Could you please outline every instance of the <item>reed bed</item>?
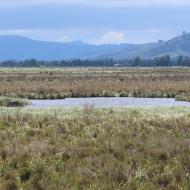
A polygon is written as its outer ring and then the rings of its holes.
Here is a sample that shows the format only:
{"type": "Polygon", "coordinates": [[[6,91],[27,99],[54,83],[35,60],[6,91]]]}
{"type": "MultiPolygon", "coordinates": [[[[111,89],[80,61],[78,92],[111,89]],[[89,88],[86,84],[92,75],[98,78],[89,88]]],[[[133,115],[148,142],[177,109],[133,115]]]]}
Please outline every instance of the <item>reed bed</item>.
{"type": "Polygon", "coordinates": [[[175,98],[178,100],[190,100],[190,69],[186,68],[81,68],[66,68],[60,69],[0,69],[0,96],[7,96],[24,98],[35,99],[61,99],[69,97],[113,97],[117,96],[124,97],[160,97],[175,98]]]}

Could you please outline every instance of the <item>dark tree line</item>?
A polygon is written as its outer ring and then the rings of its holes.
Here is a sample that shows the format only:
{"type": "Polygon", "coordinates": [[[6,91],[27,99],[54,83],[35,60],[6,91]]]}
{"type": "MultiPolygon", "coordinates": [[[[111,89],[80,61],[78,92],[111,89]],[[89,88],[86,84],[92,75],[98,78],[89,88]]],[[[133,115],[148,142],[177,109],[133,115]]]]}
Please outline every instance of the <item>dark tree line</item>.
{"type": "Polygon", "coordinates": [[[180,56],[174,59],[171,59],[169,55],[164,55],[166,56],[159,57],[152,59],[142,59],[139,57],[133,58],[135,59],[121,60],[106,59],[104,60],[73,60],[67,61],[63,60],[59,61],[39,61],[34,59],[22,61],[11,61],[13,60],[8,61],[4,61],[0,62],[0,67],[159,67],[180,66],[185,66],[189,67],[190,65],[190,57],[180,56]]]}

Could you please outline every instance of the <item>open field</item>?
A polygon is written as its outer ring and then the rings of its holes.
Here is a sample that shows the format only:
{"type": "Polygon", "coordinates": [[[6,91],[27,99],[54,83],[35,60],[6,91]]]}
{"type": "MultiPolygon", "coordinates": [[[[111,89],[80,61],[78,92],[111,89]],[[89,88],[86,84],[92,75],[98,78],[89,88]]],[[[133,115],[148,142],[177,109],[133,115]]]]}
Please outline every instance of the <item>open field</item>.
{"type": "Polygon", "coordinates": [[[115,68],[83,68],[43,69],[14,69],[2,68],[0,71],[0,96],[5,96],[22,97],[32,99],[58,99],[68,97],[84,97],[117,96],[126,97],[130,96],[135,97],[168,97],[175,98],[179,100],[190,100],[190,68],[115,68]]]}
{"type": "Polygon", "coordinates": [[[89,189],[93,190],[100,189],[110,190],[120,189],[131,190],[135,189],[150,190],[169,189],[173,190],[190,189],[190,111],[186,108],[157,108],[137,109],[133,108],[127,109],[94,109],[91,107],[84,107],[83,109],[39,110],[31,110],[11,108],[0,108],[0,189],[5,190],[29,189],[42,190],[60,190],[89,189]]]}

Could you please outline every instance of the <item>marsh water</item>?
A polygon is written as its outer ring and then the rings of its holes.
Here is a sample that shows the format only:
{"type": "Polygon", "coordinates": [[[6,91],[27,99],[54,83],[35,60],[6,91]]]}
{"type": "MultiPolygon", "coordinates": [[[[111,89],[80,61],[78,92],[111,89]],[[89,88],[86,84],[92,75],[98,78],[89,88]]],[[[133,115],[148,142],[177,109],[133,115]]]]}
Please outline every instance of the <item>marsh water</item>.
{"type": "Polygon", "coordinates": [[[100,98],[69,98],[61,100],[31,100],[31,104],[27,107],[30,108],[45,108],[64,107],[82,107],[86,105],[92,105],[95,107],[136,107],[155,106],[167,107],[180,106],[186,106],[190,107],[190,102],[176,101],[174,100],[176,99],[164,98],[141,98],[121,97],[112,97],[114,98],[108,97],[102,97],[100,98]]]}

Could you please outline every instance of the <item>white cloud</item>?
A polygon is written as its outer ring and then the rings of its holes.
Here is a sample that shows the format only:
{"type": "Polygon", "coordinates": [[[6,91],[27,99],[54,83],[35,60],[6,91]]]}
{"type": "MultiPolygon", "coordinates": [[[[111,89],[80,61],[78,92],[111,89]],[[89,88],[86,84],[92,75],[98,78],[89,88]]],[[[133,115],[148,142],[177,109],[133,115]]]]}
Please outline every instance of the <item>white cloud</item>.
{"type": "Polygon", "coordinates": [[[165,6],[175,6],[186,5],[190,5],[190,1],[188,0],[0,0],[0,7],[5,7],[5,6],[9,7],[13,6],[12,7],[18,6],[18,7],[22,6],[26,6],[45,5],[51,4],[54,5],[59,4],[59,5],[63,4],[64,5],[77,5],[96,6],[112,6],[117,7],[137,6],[160,6],[158,5],[165,6]]]}
{"type": "Polygon", "coordinates": [[[118,44],[125,43],[127,41],[126,38],[125,33],[121,32],[109,32],[105,33],[100,39],[91,40],[89,43],[95,44],[99,45],[97,44],[118,44]]]}
{"type": "Polygon", "coordinates": [[[136,44],[140,44],[152,42],[155,42],[159,40],[168,40],[181,34],[181,31],[179,30],[173,30],[165,29],[167,30],[152,29],[148,29],[144,30],[124,30],[116,32],[106,32],[103,34],[99,35],[99,37],[88,39],[84,41],[90,44],[97,44],[95,45],[104,44],[119,44],[123,43],[136,44]]]}

